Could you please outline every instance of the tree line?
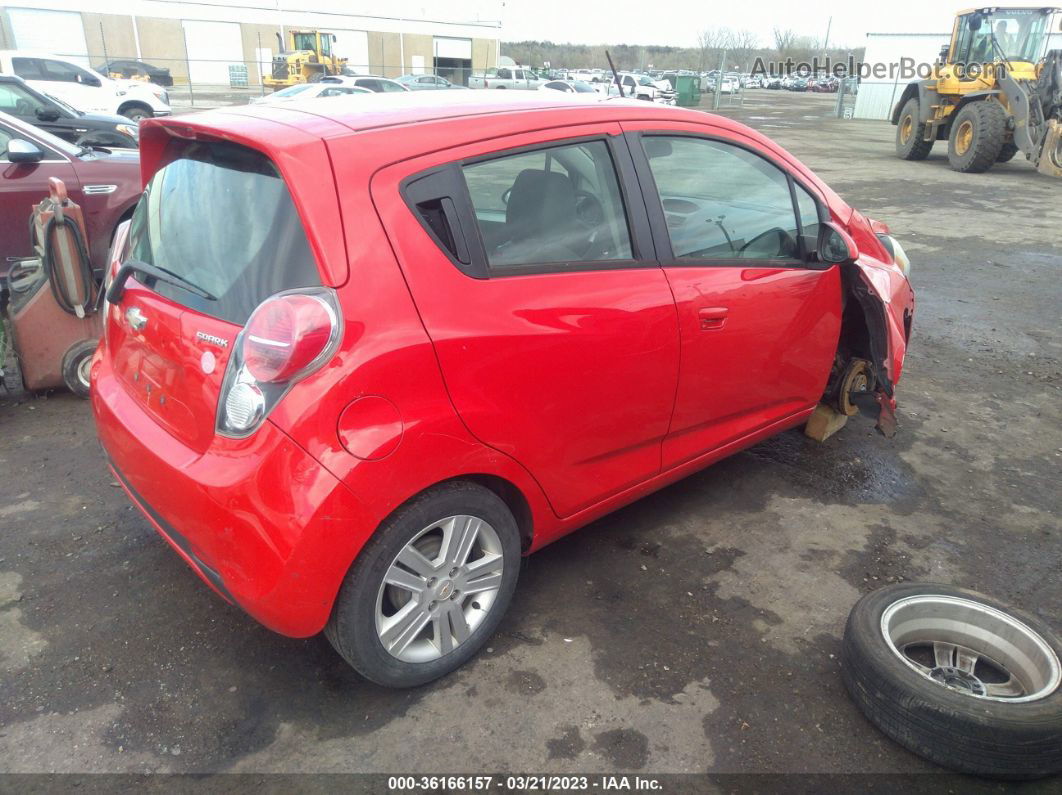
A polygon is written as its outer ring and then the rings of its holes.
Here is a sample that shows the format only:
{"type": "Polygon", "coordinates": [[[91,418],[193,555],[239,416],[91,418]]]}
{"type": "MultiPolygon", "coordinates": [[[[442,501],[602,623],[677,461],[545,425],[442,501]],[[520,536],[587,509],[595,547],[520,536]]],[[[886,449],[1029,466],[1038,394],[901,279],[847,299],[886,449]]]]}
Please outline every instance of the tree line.
{"type": "Polygon", "coordinates": [[[610,53],[618,70],[653,69],[682,69],[706,71],[722,68],[727,71],[750,71],[759,57],[765,62],[791,60],[796,63],[810,62],[817,57],[821,63],[827,55],[833,63],[845,60],[851,55],[857,63],[862,59],[865,47],[823,46],[824,42],[816,37],[797,35],[793,30],[774,28],[771,42],[765,43],[752,31],[718,27],[705,29],[697,35],[697,46],[681,47],[655,45],[601,44],[593,45],[536,41],[502,42],[501,54],[512,58],[516,63],[533,67],[542,67],[548,62],[552,68],[607,68],[606,50],[610,53]]]}

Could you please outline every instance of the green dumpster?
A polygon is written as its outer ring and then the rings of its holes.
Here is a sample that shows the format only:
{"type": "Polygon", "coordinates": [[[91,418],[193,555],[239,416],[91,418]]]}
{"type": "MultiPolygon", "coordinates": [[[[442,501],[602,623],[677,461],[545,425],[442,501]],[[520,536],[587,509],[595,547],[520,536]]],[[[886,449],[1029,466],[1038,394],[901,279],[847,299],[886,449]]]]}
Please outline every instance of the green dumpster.
{"type": "Polygon", "coordinates": [[[676,104],[685,107],[690,107],[699,105],[701,92],[700,85],[700,77],[693,75],[668,75],[667,78],[671,84],[676,93],[676,104]]]}

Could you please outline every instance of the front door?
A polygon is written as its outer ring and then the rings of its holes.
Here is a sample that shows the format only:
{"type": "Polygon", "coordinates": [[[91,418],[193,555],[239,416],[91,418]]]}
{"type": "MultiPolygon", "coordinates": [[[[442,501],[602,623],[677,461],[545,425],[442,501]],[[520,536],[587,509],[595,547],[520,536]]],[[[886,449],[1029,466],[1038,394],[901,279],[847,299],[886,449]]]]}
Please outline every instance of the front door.
{"type": "Polygon", "coordinates": [[[814,407],[825,387],[839,338],[841,313],[839,268],[807,264],[806,241],[817,233],[820,211],[816,197],[750,141],[705,135],[705,126],[689,125],[689,132],[654,133],[649,129],[630,135],[632,151],[642,179],[664,269],[677,303],[681,341],[681,372],[670,432],[663,445],[663,465],[665,469],[726,445],[814,407]]]}
{"type": "Polygon", "coordinates": [[[0,225],[0,274],[7,273],[14,259],[28,257],[33,254],[29,229],[29,222],[34,206],[49,195],[48,178],[55,177],[62,179],[72,200],[81,202],[80,184],[73,166],[66,157],[46,147],[39,141],[25,137],[16,129],[0,125],[0,218],[5,219],[0,225]],[[22,138],[30,141],[44,151],[44,159],[37,163],[10,163],[6,154],[7,142],[13,138],[22,138]]]}
{"type": "Polygon", "coordinates": [[[678,341],[675,307],[668,281],[653,258],[641,197],[627,187],[635,184],[629,155],[617,124],[551,130],[480,143],[392,167],[374,178],[372,190],[377,207],[392,205],[399,209],[382,214],[419,311],[434,344],[449,393],[459,415],[475,437],[521,463],[541,485],[558,516],[567,517],[659,473],[661,444],[668,428],[678,374],[678,341]]]}

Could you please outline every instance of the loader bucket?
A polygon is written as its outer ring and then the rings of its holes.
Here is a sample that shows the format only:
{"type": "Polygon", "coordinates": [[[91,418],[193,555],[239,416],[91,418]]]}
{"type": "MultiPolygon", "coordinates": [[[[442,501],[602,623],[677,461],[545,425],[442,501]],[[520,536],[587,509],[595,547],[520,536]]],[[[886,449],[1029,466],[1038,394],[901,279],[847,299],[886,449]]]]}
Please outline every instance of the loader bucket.
{"type": "Polygon", "coordinates": [[[1062,177],[1062,126],[1057,119],[1053,119],[1048,122],[1048,129],[1040,154],[1037,170],[1041,173],[1049,176],[1062,177]]]}

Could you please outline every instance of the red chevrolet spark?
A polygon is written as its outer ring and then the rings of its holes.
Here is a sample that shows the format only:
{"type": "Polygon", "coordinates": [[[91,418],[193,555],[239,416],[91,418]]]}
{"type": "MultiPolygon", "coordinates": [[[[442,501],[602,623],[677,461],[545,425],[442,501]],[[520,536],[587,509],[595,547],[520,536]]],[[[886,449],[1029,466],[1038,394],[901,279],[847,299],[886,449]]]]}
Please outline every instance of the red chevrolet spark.
{"type": "Polygon", "coordinates": [[[717,116],[640,102],[478,92],[424,92],[232,109],[146,122],[140,138],[145,191],[127,231],[116,242],[108,279],[105,336],[92,365],[92,403],[111,470],[153,526],[215,591],[273,630],[293,637],[325,632],[339,653],[368,679],[394,687],[421,684],[453,670],[474,655],[502,620],[515,588],[522,556],[627,503],[780,431],[805,423],[821,402],[839,409],[867,396],[888,430],[914,308],[905,255],[884,227],[853,210],[790,154],[751,129],[717,116]]]}

